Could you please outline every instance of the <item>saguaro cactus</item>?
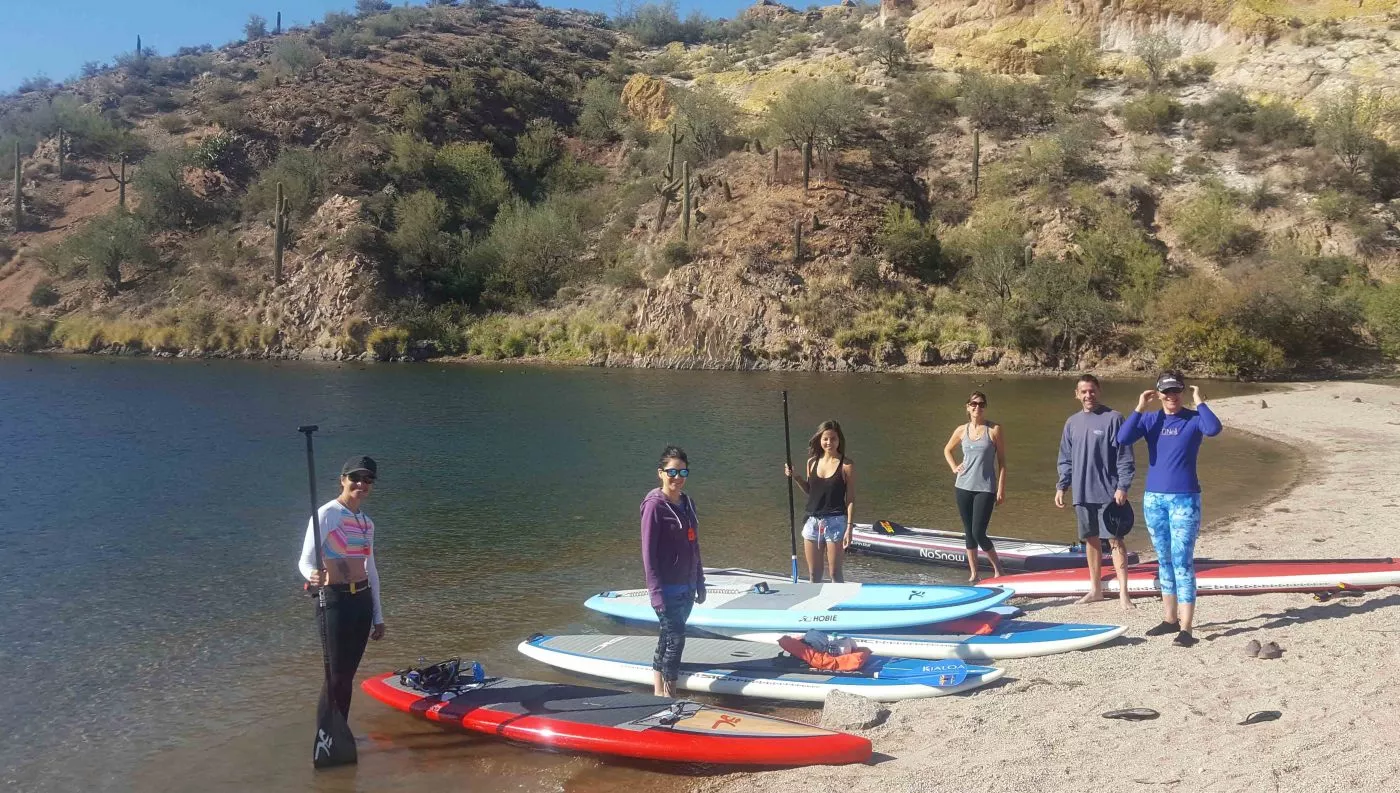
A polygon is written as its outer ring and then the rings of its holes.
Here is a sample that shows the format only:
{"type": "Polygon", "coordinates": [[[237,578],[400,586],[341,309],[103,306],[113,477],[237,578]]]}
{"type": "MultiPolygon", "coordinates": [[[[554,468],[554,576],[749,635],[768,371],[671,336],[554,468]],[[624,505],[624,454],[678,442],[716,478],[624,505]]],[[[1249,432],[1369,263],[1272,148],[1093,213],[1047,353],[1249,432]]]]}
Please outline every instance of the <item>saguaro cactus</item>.
{"type": "Polygon", "coordinates": [[[802,150],[802,180],[804,193],[808,191],[809,187],[809,183],[811,159],[811,142],[804,142],[802,150]]]}
{"type": "Polygon", "coordinates": [[[778,170],[779,166],[779,148],[781,147],[776,144],[772,150],[772,161],[770,179],[770,183],[774,185],[778,185],[779,174],[778,170]]]}
{"type": "Polygon", "coordinates": [[[980,180],[980,131],[974,127],[973,132],[972,178],[973,198],[975,199],[979,196],[980,180]]]}
{"type": "Polygon", "coordinates": [[[683,213],[682,222],[682,239],[688,241],[690,227],[692,204],[690,174],[690,166],[688,162],[682,162],[682,178],[683,190],[682,209],[683,213]]]}
{"type": "Polygon", "coordinates": [[[283,184],[279,181],[276,186],[275,211],[273,224],[274,230],[274,258],[274,285],[282,283],[283,265],[283,256],[286,236],[289,231],[289,214],[283,190],[283,184]]]}
{"type": "Polygon", "coordinates": [[[660,200],[655,229],[659,233],[663,227],[669,204],[676,200],[677,194],[682,181],[678,179],[667,183],[659,183],[654,185],[654,189],[660,200]]]}
{"type": "Polygon", "coordinates": [[[137,57],[141,57],[143,55],[142,40],[140,35],[138,34],[136,38],[136,44],[135,53],[137,57]]]}
{"type": "Polygon", "coordinates": [[[281,34],[282,30],[282,26],[281,22],[282,16],[280,10],[276,14],[276,21],[274,30],[274,34],[281,34]]]}
{"type": "Polygon", "coordinates": [[[802,243],[803,240],[802,223],[801,219],[796,219],[793,224],[794,238],[794,262],[801,262],[803,254],[802,243]]]}
{"type": "Polygon", "coordinates": [[[59,180],[63,179],[65,175],[67,138],[64,130],[61,126],[57,131],[57,165],[59,180]]]}
{"type": "Polygon", "coordinates": [[[16,232],[21,231],[23,219],[22,166],[19,141],[16,141],[14,147],[14,185],[13,208],[13,225],[16,232]]]}
{"type": "Polygon", "coordinates": [[[665,179],[670,180],[674,178],[675,174],[675,161],[678,144],[684,141],[685,135],[679,132],[675,124],[669,126],[669,134],[670,142],[668,164],[663,174],[665,179]]]}
{"type": "Polygon", "coordinates": [[[120,158],[120,175],[116,174],[108,165],[109,177],[114,181],[116,186],[106,190],[106,192],[119,192],[119,207],[125,209],[126,187],[133,180],[127,177],[126,173],[127,157],[123,153],[120,158]]]}

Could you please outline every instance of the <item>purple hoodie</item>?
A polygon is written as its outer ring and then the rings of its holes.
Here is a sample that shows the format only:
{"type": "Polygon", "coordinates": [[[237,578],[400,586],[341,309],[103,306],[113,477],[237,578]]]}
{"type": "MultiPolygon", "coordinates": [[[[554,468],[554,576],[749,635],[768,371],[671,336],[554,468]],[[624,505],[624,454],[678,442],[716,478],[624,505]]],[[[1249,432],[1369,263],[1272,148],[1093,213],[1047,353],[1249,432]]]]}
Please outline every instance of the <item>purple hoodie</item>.
{"type": "Polygon", "coordinates": [[[680,505],[672,505],[658,487],[648,492],[641,505],[641,545],[646,584],[653,608],[663,607],[663,589],[675,586],[683,586],[696,591],[703,591],[705,586],[697,532],[698,520],[693,501],[683,493],[680,505]]]}

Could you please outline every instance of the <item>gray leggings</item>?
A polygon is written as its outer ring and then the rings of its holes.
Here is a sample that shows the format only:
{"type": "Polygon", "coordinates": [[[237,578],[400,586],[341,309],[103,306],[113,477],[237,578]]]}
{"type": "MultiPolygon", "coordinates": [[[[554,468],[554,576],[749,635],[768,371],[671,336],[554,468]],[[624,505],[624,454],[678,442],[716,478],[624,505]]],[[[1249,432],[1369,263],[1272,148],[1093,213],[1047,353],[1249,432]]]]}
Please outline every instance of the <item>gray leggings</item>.
{"type": "Polygon", "coordinates": [[[995,504],[995,493],[981,491],[970,491],[955,487],[955,493],[957,504],[965,530],[965,547],[969,550],[980,547],[983,551],[990,552],[994,550],[994,546],[987,534],[990,517],[995,504]]]}

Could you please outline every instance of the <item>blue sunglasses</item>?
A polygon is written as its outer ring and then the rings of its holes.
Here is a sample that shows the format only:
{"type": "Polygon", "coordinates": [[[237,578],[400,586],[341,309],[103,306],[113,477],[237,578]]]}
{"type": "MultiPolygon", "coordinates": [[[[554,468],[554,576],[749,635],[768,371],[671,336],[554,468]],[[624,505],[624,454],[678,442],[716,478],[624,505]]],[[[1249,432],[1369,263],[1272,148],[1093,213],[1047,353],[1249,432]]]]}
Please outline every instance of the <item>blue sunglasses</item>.
{"type": "Polygon", "coordinates": [[[668,469],[663,469],[668,478],[675,478],[678,476],[682,478],[688,478],[689,472],[688,468],[674,469],[676,468],[666,468],[668,469]]]}

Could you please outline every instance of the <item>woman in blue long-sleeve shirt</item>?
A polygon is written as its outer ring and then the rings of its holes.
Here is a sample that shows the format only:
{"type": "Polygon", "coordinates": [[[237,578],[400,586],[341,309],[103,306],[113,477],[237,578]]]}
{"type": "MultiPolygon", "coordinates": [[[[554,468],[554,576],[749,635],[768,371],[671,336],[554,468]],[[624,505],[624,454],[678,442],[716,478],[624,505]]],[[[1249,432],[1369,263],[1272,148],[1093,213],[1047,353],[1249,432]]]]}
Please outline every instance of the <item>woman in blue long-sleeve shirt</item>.
{"type": "Polygon", "coordinates": [[[1223,425],[1205,403],[1198,386],[1191,385],[1194,408],[1182,407],[1183,377],[1180,372],[1168,371],[1159,376],[1155,389],[1142,392],[1136,410],[1126,418],[1118,433],[1119,445],[1128,446],[1145,437],[1149,454],[1149,467],[1143,501],[1143,515],[1158,558],[1158,578],[1164,606],[1164,620],[1146,633],[1152,637],[1176,633],[1174,645],[1190,648],[1197,641],[1191,634],[1196,593],[1194,550],[1201,523],[1201,490],[1197,472],[1197,457],[1204,437],[1219,435],[1223,425]],[[1153,413],[1146,412],[1153,400],[1160,400],[1162,407],[1153,413]]]}

